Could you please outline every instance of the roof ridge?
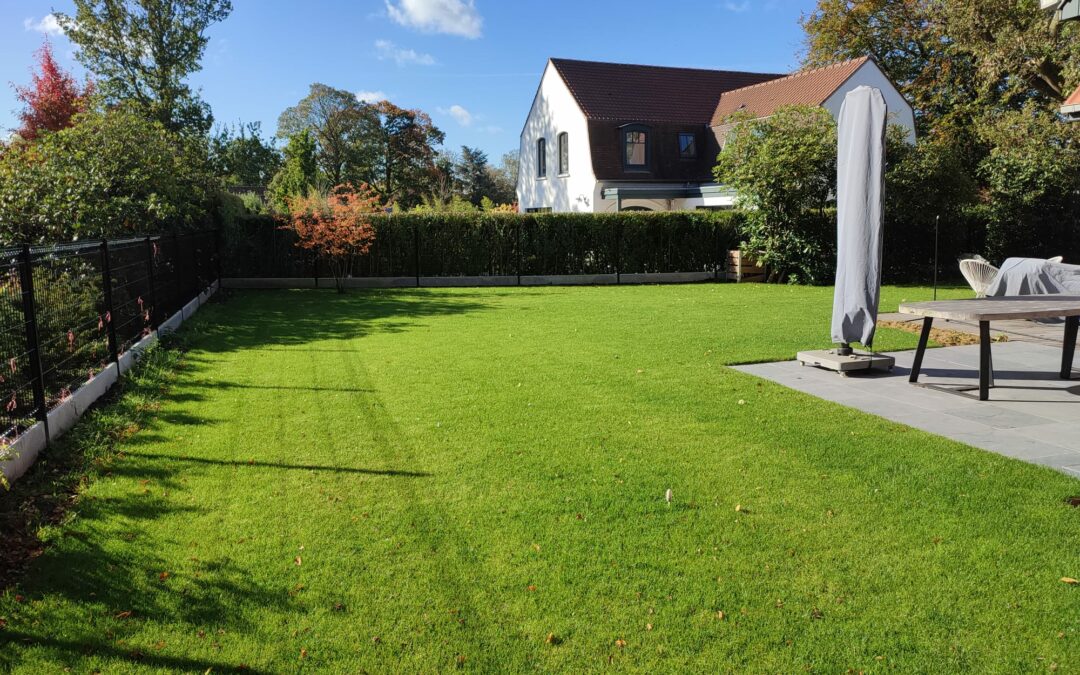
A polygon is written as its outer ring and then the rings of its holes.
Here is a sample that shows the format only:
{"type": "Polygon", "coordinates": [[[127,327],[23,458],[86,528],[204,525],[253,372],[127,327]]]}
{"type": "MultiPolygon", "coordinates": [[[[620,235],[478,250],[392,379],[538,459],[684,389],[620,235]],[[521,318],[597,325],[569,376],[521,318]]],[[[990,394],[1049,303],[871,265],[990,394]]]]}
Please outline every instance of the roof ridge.
{"type": "Polygon", "coordinates": [[[720,97],[736,94],[751,89],[783,82],[803,76],[808,75],[822,71],[841,67],[857,62],[865,62],[871,60],[871,56],[865,55],[864,56],[852,58],[821,66],[802,70],[774,79],[723,92],[720,97]]]}
{"type": "Polygon", "coordinates": [[[713,73],[758,75],[770,75],[781,76],[781,73],[754,71],[733,70],[695,67],[672,66],[637,63],[629,63],[609,61],[602,61],[556,57],[549,57],[550,61],[554,63],[562,62],[569,63],[596,64],[601,65],[640,68],[646,68],[713,73]]]}

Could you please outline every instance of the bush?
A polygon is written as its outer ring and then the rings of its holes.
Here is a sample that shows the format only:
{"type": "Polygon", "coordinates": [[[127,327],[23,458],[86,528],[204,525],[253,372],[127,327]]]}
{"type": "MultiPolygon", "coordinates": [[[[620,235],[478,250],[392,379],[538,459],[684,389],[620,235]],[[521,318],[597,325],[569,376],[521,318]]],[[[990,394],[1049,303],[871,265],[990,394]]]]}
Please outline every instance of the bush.
{"type": "Polygon", "coordinates": [[[175,136],[160,125],[119,109],[76,116],[75,126],[47,135],[34,144],[17,144],[0,155],[0,243],[34,243],[202,228],[215,191],[204,140],[175,136]]]}

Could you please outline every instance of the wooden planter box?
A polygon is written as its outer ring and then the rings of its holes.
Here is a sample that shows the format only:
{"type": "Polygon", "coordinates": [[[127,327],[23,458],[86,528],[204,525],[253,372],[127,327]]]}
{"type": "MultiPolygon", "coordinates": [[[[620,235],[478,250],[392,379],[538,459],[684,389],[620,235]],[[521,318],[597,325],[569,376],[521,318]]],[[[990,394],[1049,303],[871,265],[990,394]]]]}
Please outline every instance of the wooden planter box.
{"type": "Polygon", "coordinates": [[[755,260],[738,250],[728,251],[727,266],[727,280],[740,283],[747,282],[763,283],[767,281],[767,270],[755,260]]]}

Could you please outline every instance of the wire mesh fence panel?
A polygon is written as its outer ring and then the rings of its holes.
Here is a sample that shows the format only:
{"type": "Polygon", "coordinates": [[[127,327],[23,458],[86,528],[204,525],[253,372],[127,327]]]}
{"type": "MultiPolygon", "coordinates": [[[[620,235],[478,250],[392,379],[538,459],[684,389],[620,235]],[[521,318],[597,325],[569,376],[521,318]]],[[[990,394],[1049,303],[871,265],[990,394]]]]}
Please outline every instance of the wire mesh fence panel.
{"type": "Polygon", "coordinates": [[[151,285],[152,277],[148,258],[149,252],[145,239],[133,239],[120,242],[113,242],[108,245],[112,307],[110,316],[116,335],[118,352],[123,353],[153,330],[153,319],[151,311],[151,300],[153,293],[151,285]]]}
{"type": "Polygon", "coordinates": [[[0,411],[0,445],[8,444],[37,420],[43,420],[47,411],[64,401],[136,343],[207,288],[219,277],[218,233],[211,231],[183,235],[0,249],[0,411]]]}
{"type": "Polygon", "coordinates": [[[29,427],[40,413],[33,392],[33,381],[35,377],[32,367],[27,338],[27,323],[24,310],[24,289],[21,282],[20,251],[16,249],[4,249],[0,254],[0,360],[0,407],[0,445],[9,444],[23,430],[29,427]]]}
{"type": "Polygon", "coordinates": [[[75,390],[106,366],[110,357],[109,342],[109,324],[112,318],[105,302],[103,269],[105,260],[101,243],[33,248],[31,257],[36,321],[44,391],[47,405],[51,407],[67,398],[75,390]]]}

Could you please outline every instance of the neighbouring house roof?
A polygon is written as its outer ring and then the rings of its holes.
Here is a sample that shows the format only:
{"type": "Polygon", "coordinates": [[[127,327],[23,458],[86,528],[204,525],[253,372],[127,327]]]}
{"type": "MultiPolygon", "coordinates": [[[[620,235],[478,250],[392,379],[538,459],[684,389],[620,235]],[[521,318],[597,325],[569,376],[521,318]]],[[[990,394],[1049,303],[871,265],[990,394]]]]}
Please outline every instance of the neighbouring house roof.
{"type": "Polygon", "coordinates": [[[779,106],[800,104],[809,105],[821,105],[863,65],[871,58],[866,56],[822,67],[801,71],[787,76],[733,90],[724,91],[712,115],[712,126],[721,125],[729,115],[743,110],[756,117],[764,117],[773,114],[779,106]]]}
{"type": "Polygon", "coordinates": [[[1080,112],[1080,88],[1077,88],[1067,99],[1060,110],[1061,113],[1067,115],[1074,115],[1080,112]]]}
{"type": "Polygon", "coordinates": [[[782,77],[777,74],[620,64],[552,58],[552,63],[571,92],[587,119],[594,120],[709,124],[722,93],[782,77]]]}

